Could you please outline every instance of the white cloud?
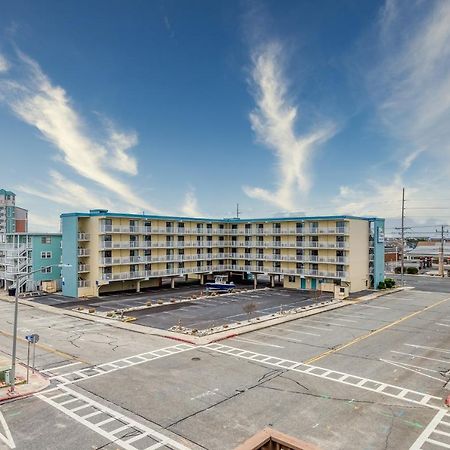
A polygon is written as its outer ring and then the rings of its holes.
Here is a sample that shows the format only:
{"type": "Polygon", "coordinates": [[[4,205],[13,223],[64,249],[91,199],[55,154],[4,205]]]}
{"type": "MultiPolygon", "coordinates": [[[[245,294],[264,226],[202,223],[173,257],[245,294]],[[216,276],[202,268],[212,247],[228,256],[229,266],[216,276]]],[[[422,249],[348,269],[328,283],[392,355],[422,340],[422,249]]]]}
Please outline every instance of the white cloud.
{"type": "Polygon", "coordinates": [[[195,217],[199,217],[202,215],[198,207],[198,202],[196,197],[194,188],[190,187],[186,194],[185,195],[184,204],[183,204],[181,209],[183,214],[187,216],[195,217]]]}
{"type": "MultiPolygon", "coordinates": [[[[156,208],[137,195],[134,190],[115,174],[114,170],[134,175],[137,174],[137,164],[135,159],[129,155],[128,150],[137,143],[137,137],[135,133],[124,133],[115,129],[110,122],[105,129],[109,137],[104,141],[91,137],[87,126],[74,108],[70,99],[62,87],[53,85],[37,63],[22,53],[18,52],[18,58],[21,63],[21,70],[22,76],[16,80],[0,78],[0,99],[7,103],[16,116],[28,124],[37,128],[45,139],[51,143],[59,150],[64,162],[79,175],[97,184],[100,188],[108,191],[121,200],[123,206],[118,209],[131,208],[153,212],[158,212],[156,208]]],[[[70,189],[75,187],[65,184],[70,189]]],[[[53,176],[53,181],[59,180],[53,176]]],[[[90,196],[95,196],[91,191],[90,196]]]]}
{"type": "Polygon", "coordinates": [[[291,211],[298,208],[298,194],[307,193],[311,185],[310,168],[309,164],[316,147],[330,138],[335,132],[335,126],[330,123],[321,125],[309,133],[302,135],[296,132],[297,108],[289,97],[287,82],[284,77],[281,59],[284,50],[279,43],[271,43],[254,53],[252,58],[253,64],[251,81],[257,107],[250,113],[250,121],[258,141],[273,151],[277,159],[276,167],[278,174],[277,189],[272,191],[259,187],[244,186],[244,191],[247,195],[273,204],[285,210],[291,211]]]}
{"type": "Polygon", "coordinates": [[[368,88],[380,121],[380,129],[393,139],[397,147],[390,166],[385,165],[382,171],[378,168],[373,171],[373,176],[360,186],[341,186],[339,195],[333,201],[339,212],[363,215],[377,215],[390,218],[398,218],[401,213],[401,188],[406,187],[406,213],[409,223],[441,222],[450,220],[450,211],[445,208],[448,203],[447,187],[450,172],[450,73],[450,1],[412,2],[408,0],[388,0],[382,9],[376,30],[378,41],[378,57],[369,71],[368,88]]]}
{"type": "Polygon", "coordinates": [[[5,73],[9,70],[10,66],[10,65],[6,58],[1,54],[0,55],[0,73],[5,73]]]}

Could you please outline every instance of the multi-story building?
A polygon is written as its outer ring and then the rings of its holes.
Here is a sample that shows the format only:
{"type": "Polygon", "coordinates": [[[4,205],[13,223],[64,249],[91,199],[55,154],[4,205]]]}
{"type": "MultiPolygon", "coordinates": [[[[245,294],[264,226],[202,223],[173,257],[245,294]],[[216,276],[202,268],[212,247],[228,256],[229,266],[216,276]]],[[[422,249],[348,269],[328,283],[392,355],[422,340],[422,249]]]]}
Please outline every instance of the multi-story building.
{"type": "Polygon", "coordinates": [[[0,242],[5,242],[5,233],[24,233],[28,231],[28,211],[15,205],[15,195],[13,192],[2,189],[0,189],[0,242]]]}
{"type": "Polygon", "coordinates": [[[160,285],[163,278],[171,278],[173,287],[176,277],[198,278],[203,283],[208,275],[219,273],[249,275],[256,283],[259,276],[268,276],[272,284],[276,278],[289,288],[335,291],[336,286],[345,286],[352,292],[375,286],[384,278],[384,219],[346,216],[251,219],[211,219],[110,213],[106,210],[97,209],[86,213],[62,213],[62,260],[71,266],[62,270],[63,294],[70,296],[95,296],[107,292],[142,288],[160,285]]]}
{"type": "Polygon", "coordinates": [[[22,277],[19,287],[20,292],[40,290],[44,284],[53,284],[55,288],[60,288],[61,270],[59,267],[47,267],[53,265],[57,265],[61,263],[61,234],[51,233],[13,233],[9,234],[5,234],[5,242],[0,243],[0,288],[7,289],[11,287],[15,287],[15,279],[17,274],[25,275],[26,274],[42,268],[43,269],[27,277],[22,277]]]}

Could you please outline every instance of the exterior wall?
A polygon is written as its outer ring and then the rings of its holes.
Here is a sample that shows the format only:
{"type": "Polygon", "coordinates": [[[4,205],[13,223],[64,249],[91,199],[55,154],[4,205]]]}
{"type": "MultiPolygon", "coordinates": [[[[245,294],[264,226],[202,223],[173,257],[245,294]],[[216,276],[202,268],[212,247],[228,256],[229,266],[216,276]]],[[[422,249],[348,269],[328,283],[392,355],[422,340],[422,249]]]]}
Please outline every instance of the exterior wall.
{"type": "Polygon", "coordinates": [[[263,274],[283,277],[284,286],[297,289],[319,289],[333,293],[335,284],[348,285],[351,292],[366,289],[369,283],[369,224],[375,219],[357,218],[347,216],[267,219],[204,219],[133,215],[109,213],[104,210],[96,210],[86,213],[62,214],[63,234],[63,262],[73,264],[77,272],[66,271],[71,274],[70,289],[64,271],[65,285],[63,291],[66,295],[93,296],[116,290],[137,289],[160,284],[162,278],[185,276],[198,279],[212,273],[263,274]],[[70,261],[77,254],[76,264],[70,261]]]}
{"type": "Polygon", "coordinates": [[[62,294],[73,297],[78,297],[78,288],[77,284],[78,272],[77,241],[77,227],[78,217],[70,217],[62,221],[62,263],[71,265],[71,267],[63,267],[61,272],[62,282],[62,294]]]}
{"type": "Polygon", "coordinates": [[[353,292],[370,288],[369,267],[369,240],[370,230],[368,221],[354,220],[350,220],[349,247],[349,253],[350,281],[351,279],[350,291],[353,292]]]}
{"type": "MultiPolygon", "coordinates": [[[[53,265],[57,265],[61,263],[61,235],[34,235],[31,237],[32,257],[32,269],[33,271],[45,266],[53,265]],[[44,252],[51,252],[51,258],[42,258],[41,253],[44,252]],[[43,243],[42,238],[50,238],[50,243],[43,243]]],[[[60,280],[61,276],[61,268],[57,267],[51,267],[51,273],[46,273],[38,272],[32,275],[35,282],[60,280]]]]}

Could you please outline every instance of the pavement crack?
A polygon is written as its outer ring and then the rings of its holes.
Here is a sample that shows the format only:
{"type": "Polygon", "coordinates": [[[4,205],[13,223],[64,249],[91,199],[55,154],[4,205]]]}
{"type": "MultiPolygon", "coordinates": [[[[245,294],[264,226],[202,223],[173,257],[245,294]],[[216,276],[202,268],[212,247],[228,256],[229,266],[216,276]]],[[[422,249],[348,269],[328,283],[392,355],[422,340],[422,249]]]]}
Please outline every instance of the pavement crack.
{"type": "Polygon", "coordinates": [[[234,393],[226,397],[221,400],[202,409],[196,411],[184,417],[173,422],[165,427],[165,429],[171,428],[188,419],[218,406],[219,405],[237,397],[242,394],[278,377],[285,373],[285,370],[272,369],[267,372],[263,375],[253,384],[249,386],[241,388],[236,389],[234,393]]]}

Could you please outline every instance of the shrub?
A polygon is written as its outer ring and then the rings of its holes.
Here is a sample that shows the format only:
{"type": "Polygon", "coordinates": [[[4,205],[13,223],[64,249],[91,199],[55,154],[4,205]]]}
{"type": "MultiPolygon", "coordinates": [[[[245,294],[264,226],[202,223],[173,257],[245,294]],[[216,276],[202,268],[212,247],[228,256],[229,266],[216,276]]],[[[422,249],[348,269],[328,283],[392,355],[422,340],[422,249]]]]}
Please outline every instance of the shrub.
{"type": "Polygon", "coordinates": [[[378,289],[385,289],[386,287],[385,283],[386,282],[383,281],[379,282],[378,287],[378,289]]]}
{"type": "Polygon", "coordinates": [[[418,274],[418,268],[414,267],[408,267],[406,271],[407,274],[418,274]]]}
{"type": "Polygon", "coordinates": [[[393,288],[395,285],[395,280],[390,278],[386,278],[384,281],[386,288],[393,288]]]}

